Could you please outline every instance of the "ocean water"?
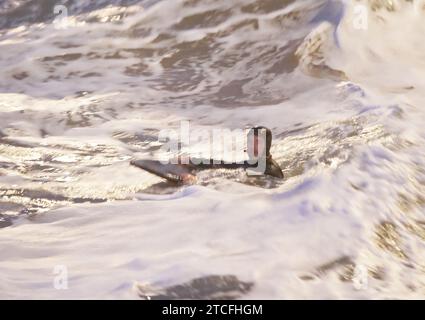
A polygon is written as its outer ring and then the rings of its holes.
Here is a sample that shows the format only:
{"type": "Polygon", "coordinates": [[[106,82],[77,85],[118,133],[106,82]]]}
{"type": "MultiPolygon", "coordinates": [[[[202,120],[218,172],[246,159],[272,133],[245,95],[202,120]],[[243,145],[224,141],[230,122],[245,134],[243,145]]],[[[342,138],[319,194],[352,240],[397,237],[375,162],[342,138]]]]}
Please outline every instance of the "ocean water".
{"type": "Polygon", "coordinates": [[[210,298],[221,297],[264,299],[364,299],[423,298],[425,293],[425,114],[423,93],[425,88],[425,10],[421,1],[279,0],[225,0],[70,1],[2,0],[0,10],[0,298],[83,299],[136,299],[150,297],[210,298]],[[129,165],[130,160],[155,157],[161,151],[158,135],[163,129],[178,129],[182,121],[189,121],[192,129],[238,129],[256,125],[267,125],[274,133],[272,153],[285,172],[285,181],[247,178],[243,172],[204,172],[195,185],[177,187],[129,165]],[[198,293],[188,297],[177,289],[181,283],[198,293]]]}

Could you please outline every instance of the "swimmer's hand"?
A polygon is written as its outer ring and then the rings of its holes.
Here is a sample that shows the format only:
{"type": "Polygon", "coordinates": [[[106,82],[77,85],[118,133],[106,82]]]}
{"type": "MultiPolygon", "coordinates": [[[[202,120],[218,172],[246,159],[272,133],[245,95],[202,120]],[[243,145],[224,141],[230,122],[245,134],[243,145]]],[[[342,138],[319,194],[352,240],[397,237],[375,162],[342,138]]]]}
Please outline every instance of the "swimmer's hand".
{"type": "Polygon", "coordinates": [[[181,175],[181,180],[183,184],[190,184],[188,185],[195,184],[197,180],[197,179],[195,175],[188,173],[181,175]]]}

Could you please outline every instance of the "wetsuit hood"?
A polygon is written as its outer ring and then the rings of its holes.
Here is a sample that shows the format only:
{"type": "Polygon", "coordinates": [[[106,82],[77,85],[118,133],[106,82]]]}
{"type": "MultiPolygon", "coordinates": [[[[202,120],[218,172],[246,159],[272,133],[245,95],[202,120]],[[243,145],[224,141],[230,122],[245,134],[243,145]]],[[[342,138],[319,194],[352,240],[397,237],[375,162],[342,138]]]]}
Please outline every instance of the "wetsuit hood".
{"type": "MultiPolygon", "coordinates": [[[[253,135],[258,137],[261,134],[265,134],[265,149],[266,165],[265,174],[274,177],[283,179],[284,177],[283,173],[280,167],[277,163],[272,157],[270,152],[272,141],[272,134],[271,130],[263,126],[257,126],[250,129],[249,135],[253,135]]],[[[259,158],[264,157],[264,154],[259,158]]]]}
{"type": "Polygon", "coordinates": [[[266,156],[270,156],[270,150],[272,142],[272,134],[271,130],[263,126],[257,126],[252,128],[251,128],[248,134],[248,138],[250,136],[260,137],[258,136],[262,135],[260,136],[264,135],[266,141],[265,142],[265,150],[266,156]]]}

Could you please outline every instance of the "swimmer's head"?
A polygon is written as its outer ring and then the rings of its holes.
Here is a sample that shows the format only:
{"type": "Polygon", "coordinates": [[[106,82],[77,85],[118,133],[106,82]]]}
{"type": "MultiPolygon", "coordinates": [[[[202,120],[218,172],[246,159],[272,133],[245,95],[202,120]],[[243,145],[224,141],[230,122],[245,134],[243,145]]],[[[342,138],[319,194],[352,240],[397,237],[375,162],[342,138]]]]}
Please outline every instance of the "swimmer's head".
{"type": "Polygon", "coordinates": [[[261,126],[257,126],[250,129],[247,136],[247,151],[249,158],[258,158],[263,156],[270,157],[270,151],[272,140],[272,135],[271,130],[265,127],[261,126]]]}

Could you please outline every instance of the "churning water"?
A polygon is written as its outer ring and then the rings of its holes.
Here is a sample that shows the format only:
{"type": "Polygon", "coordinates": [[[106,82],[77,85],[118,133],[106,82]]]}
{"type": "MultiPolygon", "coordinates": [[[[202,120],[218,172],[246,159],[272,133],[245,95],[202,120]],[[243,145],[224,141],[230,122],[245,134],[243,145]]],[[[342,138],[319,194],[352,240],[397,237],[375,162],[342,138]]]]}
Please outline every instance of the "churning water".
{"type": "Polygon", "coordinates": [[[0,298],[140,298],[150,287],[160,291],[199,278],[213,288],[216,281],[245,284],[241,298],[423,298],[425,291],[425,114],[423,93],[425,89],[425,10],[416,1],[284,0],[106,0],[92,1],[7,0],[0,3],[0,298]],[[176,188],[129,165],[130,159],[154,157],[161,145],[158,141],[159,130],[178,127],[183,119],[196,128],[234,129],[263,124],[273,130],[274,138],[272,152],[287,178],[282,182],[253,182],[242,173],[204,173],[197,185],[176,188]],[[57,266],[67,267],[69,290],[55,290],[53,272],[57,266]]]}

